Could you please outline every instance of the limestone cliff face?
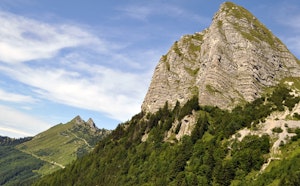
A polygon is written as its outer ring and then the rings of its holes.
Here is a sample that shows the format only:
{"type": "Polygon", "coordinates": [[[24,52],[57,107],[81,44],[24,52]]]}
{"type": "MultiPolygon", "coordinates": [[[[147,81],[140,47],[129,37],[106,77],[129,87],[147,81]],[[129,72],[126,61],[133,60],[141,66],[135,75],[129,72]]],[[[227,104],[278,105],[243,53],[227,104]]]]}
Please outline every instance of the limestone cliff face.
{"type": "Polygon", "coordinates": [[[226,3],[222,4],[219,10],[215,15],[209,28],[201,32],[184,36],[172,46],[168,53],[161,58],[155,70],[152,81],[142,106],[142,110],[148,112],[154,112],[161,108],[167,100],[170,106],[174,106],[177,100],[183,104],[194,95],[198,95],[200,104],[203,105],[213,105],[222,108],[231,108],[242,101],[251,101],[260,96],[264,88],[269,86],[276,85],[283,77],[300,77],[300,71],[299,61],[294,55],[290,53],[286,46],[249,12],[243,8],[227,1],[226,3]]]}

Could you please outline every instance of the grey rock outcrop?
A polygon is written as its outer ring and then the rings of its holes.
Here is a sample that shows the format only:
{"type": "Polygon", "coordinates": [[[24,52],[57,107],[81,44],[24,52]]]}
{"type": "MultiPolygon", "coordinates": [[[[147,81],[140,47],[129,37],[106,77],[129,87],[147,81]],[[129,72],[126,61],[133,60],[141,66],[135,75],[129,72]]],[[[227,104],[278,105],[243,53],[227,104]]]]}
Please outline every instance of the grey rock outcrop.
{"type": "Polygon", "coordinates": [[[95,124],[93,120],[92,120],[90,117],[86,123],[91,129],[91,130],[95,131],[98,130],[98,129],[95,124]]]}
{"type": "Polygon", "coordinates": [[[142,105],[142,110],[148,112],[154,112],[163,107],[166,101],[173,107],[178,99],[179,103],[184,103],[189,99],[197,94],[201,105],[210,105],[217,106],[221,108],[229,109],[236,105],[242,101],[251,101],[261,96],[265,87],[272,86],[278,84],[280,80],[286,77],[300,77],[300,71],[299,61],[294,55],[290,53],[286,46],[276,37],[255,17],[245,9],[230,2],[223,3],[219,10],[215,15],[209,28],[201,32],[184,36],[172,46],[168,53],[161,58],[156,68],[148,91],[142,105]]]}
{"type": "Polygon", "coordinates": [[[92,119],[90,117],[86,123],[79,115],[77,116],[73,119],[70,121],[77,125],[85,126],[89,128],[91,131],[95,132],[99,130],[92,119]]]}
{"type": "Polygon", "coordinates": [[[82,125],[86,122],[78,115],[73,119],[70,121],[73,122],[78,125],[82,125]]]}

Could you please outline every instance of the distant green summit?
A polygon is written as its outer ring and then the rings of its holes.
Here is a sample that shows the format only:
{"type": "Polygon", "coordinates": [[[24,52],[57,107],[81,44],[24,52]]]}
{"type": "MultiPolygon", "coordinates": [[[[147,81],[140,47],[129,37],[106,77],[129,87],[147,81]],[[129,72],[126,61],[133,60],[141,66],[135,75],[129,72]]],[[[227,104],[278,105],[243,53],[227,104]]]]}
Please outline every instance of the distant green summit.
{"type": "Polygon", "coordinates": [[[92,119],[90,119],[86,122],[79,117],[81,116],[77,116],[66,124],[59,124],[33,137],[18,139],[13,139],[6,137],[0,137],[1,150],[0,151],[0,176],[2,175],[2,181],[0,181],[0,185],[20,185],[27,183],[36,178],[53,172],[63,168],[71,162],[93,150],[94,146],[111,131],[103,129],[98,129],[95,125],[92,119]]]}

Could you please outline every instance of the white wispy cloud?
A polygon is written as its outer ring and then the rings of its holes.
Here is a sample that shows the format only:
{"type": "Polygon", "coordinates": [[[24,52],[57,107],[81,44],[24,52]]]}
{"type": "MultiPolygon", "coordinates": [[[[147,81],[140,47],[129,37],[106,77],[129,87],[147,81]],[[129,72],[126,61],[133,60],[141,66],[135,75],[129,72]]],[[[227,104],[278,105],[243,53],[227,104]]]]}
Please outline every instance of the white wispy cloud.
{"type": "Polygon", "coordinates": [[[19,95],[14,93],[6,92],[0,89],[0,96],[3,95],[2,100],[13,102],[26,102],[31,103],[35,101],[49,100],[55,102],[83,109],[97,111],[103,113],[107,116],[122,121],[128,119],[134,114],[139,113],[141,102],[146,92],[151,75],[153,66],[150,69],[146,70],[150,61],[154,64],[158,58],[158,54],[152,51],[139,51],[135,57],[127,56],[126,51],[120,52],[118,44],[111,42],[105,41],[87,30],[74,25],[45,23],[5,12],[0,12],[0,21],[3,25],[0,29],[0,60],[5,63],[0,64],[0,72],[15,81],[28,85],[29,91],[33,93],[32,95],[19,95]],[[135,70],[136,71],[125,70],[119,65],[121,64],[135,70]],[[141,60],[145,63],[138,63],[137,60],[141,60]]]}
{"type": "Polygon", "coordinates": [[[30,19],[10,13],[1,11],[0,14],[0,20],[1,24],[0,31],[0,57],[1,61],[8,63],[15,63],[33,60],[37,59],[50,58],[56,55],[58,51],[65,48],[86,45],[90,45],[94,43],[100,42],[100,40],[87,32],[75,26],[63,24],[57,25],[53,25],[45,23],[30,19]]]}
{"type": "Polygon", "coordinates": [[[154,3],[152,2],[148,4],[132,5],[117,8],[117,9],[124,13],[123,14],[134,19],[145,21],[152,16],[161,15],[169,17],[176,17],[195,20],[200,23],[206,23],[210,22],[210,19],[206,17],[200,16],[177,6],[175,6],[169,3],[154,3]]]}
{"type": "Polygon", "coordinates": [[[300,33],[297,35],[288,37],[284,37],[284,39],[289,49],[292,50],[295,55],[299,57],[298,58],[300,57],[300,33]]]}
{"type": "MultiPolygon", "coordinates": [[[[279,1],[281,2],[275,4],[277,5],[271,9],[273,10],[275,9],[277,10],[276,14],[272,14],[274,19],[281,24],[299,30],[300,26],[299,25],[300,16],[299,12],[300,8],[299,5],[289,1],[279,1]]],[[[272,13],[274,13],[273,11],[272,13]]]]}
{"type": "Polygon", "coordinates": [[[284,18],[285,19],[280,21],[282,24],[294,29],[295,32],[300,32],[300,27],[299,23],[300,19],[300,14],[296,13],[298,14],[290,15],[284,18]]]}
{"type": "Polygon", "coordinates": [[[300,19],[300,13],[299,15],[300,8],[299,6],[291,2],[283,1],[285,2],[280,2],[277,6],[277,12],[274,16],[274,20],[278,23],[279,23],[281,27],[279,35],[287,46],[295,55],[299,57],[300,55],[300,23],[299,25],[300,19]]]}
{"type": "Polygon", "coordinates": [[[22,131],[21,131],[17,129],[6,127],[1,127],[0,125],[0,135],[3,136],[7,136],[17,138],[32,136],[34,135],[31,133],[26,132],[22,131]]]}
{"type": "Polygon", "coordinates": [[[81,71],[75,71],[60,69],[43,69],[45,68],[34,69],[24,66],[21,68],[15,69],[0,67],[0,71],[4,72],[16,80],[29,85],[35,88],[33,91],[35,92],[37,97],[80,108],[97,111],[104,113],[110,117],[123,121],[136,113],[140,112],[140,105],[144,95],[147,84],[146,82],[148,74],[144,75],[133,74],[110,69],[102,66],[89,64],[78,62],[72,64],[81,71]],[[89,78],[83,76],[80,72],[89,73],[89,78]]]}
{"type": "Polygon", "coordinates": [[[126,7],[120,7],[119,10],[120,10],[126,15],[134,19],[142,20],[146,20],[146,18],[157,11],[151,7],[143,6],[128,6],[126,7]]]}
{"type": "Polygon", "coordinates": [[[1,111],[0,120],[0,136],[4,136],[17,137],[15,138],[35,135],[36,133],[40,132],[49,128],[50,126],[49,124],[34,117],[30,116],[10,107],[6,106],[0,105],[0,113],[1,111]]]}
{"type": "Polygon", "coordinates": [[[22,103],[34,103],[36,101],[33,97],[26,95],[19,94],[7,92],[8,91],[2,90],[0,88],[0,100],[3,101],[11,102],[22,103]]]}

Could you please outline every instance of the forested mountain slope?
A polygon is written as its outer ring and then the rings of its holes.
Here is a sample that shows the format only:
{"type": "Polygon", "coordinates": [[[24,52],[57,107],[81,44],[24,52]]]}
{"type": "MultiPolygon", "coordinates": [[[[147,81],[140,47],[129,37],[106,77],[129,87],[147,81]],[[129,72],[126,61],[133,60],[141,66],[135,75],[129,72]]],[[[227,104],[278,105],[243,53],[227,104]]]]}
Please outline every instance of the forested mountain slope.
{"type": "MultiPolygon", "coordinates": [[[[261,133],[257,135],[247,135],[241,141],[233,137],[240,129],[247,128],[255,132],[259,126],[264,124],[265,120],[272,113],[277,113],[292,110],[299,101],[299,97],[291,95],[290,89],[284,86],[277,86],[273,92],[250,103],[234,108],[231,112],[210,106],[199,106],[197,96],[181,106],[178,102],[171,111],[167,104],[156,113],[140,113],[127,122],[119,125],[110,135],[99,143],[93,152],[81,158],[65,168],[41,179],[36,185],[156,185],[246,185],[266,185],[274,182],[284,186],[288,182],[292,183],[299,178],[297,161],[300,156],[300,151],[293,150],[300,142],[300,134],[299,129],[289,128],[294,137],[288,140],[286,144],[282,144],[280,148],[281,153],[276,153],[276,160],[271,161],[266,170],[262,171],[263,166],[273,154],[271,148],[274,142],[273,136],[261,133]],[[191,135],[184,135],[178,141],[176,135],[185,128],[185,123],[194,118],[196,122],[190,126],[191,135]],[[176,127],[172,127],[174,123],[178,123],[176,127]],[[288,173],[293,170],[293,174],[288,173]]],[[[288,118],[298,122],[298,114],[294,115],[288,118]]],[[[279,132],[274,129],[273,135],[279,132]]]]}
{"type": "Polygon", "coordinates": [[[36,170],[42,166],[46,163],[16,149],[15,146],[22,143],[32,139],[33,138],[11,139],[13,138],[4,137],[0,136],[0,185],[14,186],[17,185],[24,185],[29,184],[33,180],[39,176],[36,172],[33,172],[33,170],[36,170]]]}

